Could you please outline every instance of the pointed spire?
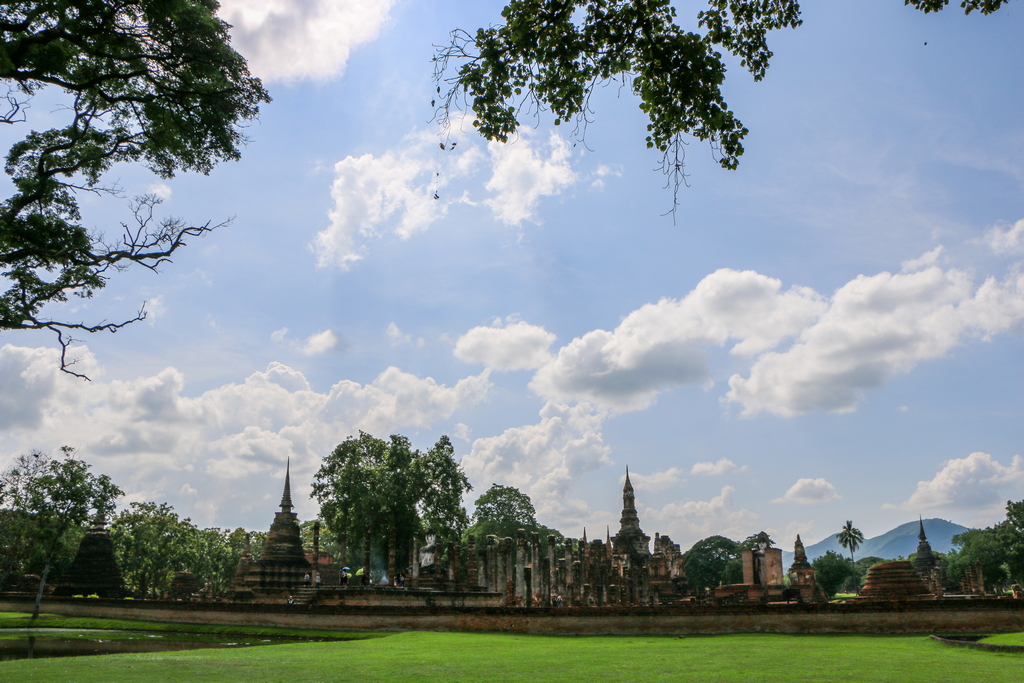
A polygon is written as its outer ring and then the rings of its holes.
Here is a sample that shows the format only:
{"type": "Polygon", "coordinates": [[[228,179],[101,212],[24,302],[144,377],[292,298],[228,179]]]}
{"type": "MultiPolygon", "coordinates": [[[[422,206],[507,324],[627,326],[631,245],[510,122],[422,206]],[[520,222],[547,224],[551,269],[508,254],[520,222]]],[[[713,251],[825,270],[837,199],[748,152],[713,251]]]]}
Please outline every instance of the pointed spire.
{"type": "Polygon", "coordinates": [[[919,540],[923,542],[927,540],[923,526],[923,518],[919,514],[919,540]]]}
{"type": "Polygon", "coordinates": [[[587,538],[586,529],[584,526],[583,531],[583,533],[582,540],[584,544],[587,544],[587,538]]]}
{"type": "Polygon", "coordinates": [[[626,467],[626,471],[624,489],[624,493],[627,489],[632,493],[633,489],[629,476],[628,465],[626,467]]]}
{"type": "Polygon", "coordinates": [[[293,507],[291,498],[290,487],[290,458],[289,456],[286,466],[286,475],[281,503],[281,511],[287,513],[291,512],[293,507]]]}

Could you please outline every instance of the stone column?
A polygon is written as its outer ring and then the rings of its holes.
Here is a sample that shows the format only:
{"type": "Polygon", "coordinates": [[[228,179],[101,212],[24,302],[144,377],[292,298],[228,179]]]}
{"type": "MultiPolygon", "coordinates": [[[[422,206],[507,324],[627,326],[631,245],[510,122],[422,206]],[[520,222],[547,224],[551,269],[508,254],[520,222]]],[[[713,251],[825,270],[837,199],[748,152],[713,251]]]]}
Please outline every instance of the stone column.
{"type": "Polygon", "coordinates": [[[550,561],[546,556],[540,559],[540,567],[538,575],[539,581],[539,589],[541,596],[541,605],[544,607],[551,607],[551,578],[550,561]]]}
{"type": "Polygon", "coordinates": [[[343,567],[348,566],[347,547],[348,538],[347,533],[339,534],[339,547],[340,545],[339,556],[340,566],[343,567]]]}
{"type": "Polygon", "coordinates": [[[529,596],[526,592],[525,579],[526,551],[527,553],[525,530],[520,528],[517,533],[515,552],[515,596],[517,604],[528,604],[528,600],[529,596]]]}
{"type": "Polygon", "coordinates": [[[393,527],[390,534],[388,553],[388,565],[387,572],[388,580],[391,585],[395,585],[396,576],[396,546],[397,542],[396,537],[396,531],[393,527]]]}
{"type": "Polygon", "coordinates": [[[467,584],[470,589],[478,585],[478,577],[477,560],[474,534],[469,534],[467,542],[467,584]]]}
{"type": "Polygon", "coordinates": [[[488,591],[493,592],[504,590],[498,587],[498,560],[497,537],[493,534],[487,536],[486,557],[486,584],[488,591]]]}
{"type": "Polygon", "coordinates": [[[365,586],[371,585],[370,569],[371,559],[371,550],[370,529],[367,525],[364,540],[364,551],[363,574],[361,584],[365,586]]]}
{"type": "Polygon", "coordinates": [[[314,548],[313,553],[313,564],[312,585],[316,587],[321,586],[317,580],[319,576],[319,554],[320,521],[318,520],[314,522],[313,533],[313,544],[314,548]]]}
{"type": "Polygon", "coordinates": [[[450,545],[452,549],[451,559],[452,576],[454,584],[454,590],[458,591],[464,588],[462,583],[461,574],[461,543],[457,541],[450,545]]]}
{"type": "Polygon", "coordinates": [[[548,579],[549,591],[553,589],[557,584],[556,574],[557,570],[557,566],[555,552],[556,537],[552,535],[547,536],[546,558],[548,562],[549,574],[548,579]]]}
{"type": "Polygon", "coordinates": [[[419,553],[419,541],[415,534],[414,534],[410,541],[410,558],[411,572],[410,583],[413,588],[418,587],[419,581],[420,560],[419,553]]]}

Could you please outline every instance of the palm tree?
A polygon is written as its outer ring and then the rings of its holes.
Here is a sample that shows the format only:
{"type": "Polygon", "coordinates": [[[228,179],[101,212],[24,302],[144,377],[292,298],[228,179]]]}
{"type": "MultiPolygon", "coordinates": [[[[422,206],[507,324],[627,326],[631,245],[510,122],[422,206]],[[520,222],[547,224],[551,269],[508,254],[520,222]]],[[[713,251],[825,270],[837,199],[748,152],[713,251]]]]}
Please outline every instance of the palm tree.
{"type": "Polygon", "coordinates": [[[850,551],[851,555],[851,562],[854,562],[854,551],[859,548],[864,539],[862,532],[858,529],[853,527],[852,520],[848,520],[840,533],[836,534],[839,544],[850,551]]]}

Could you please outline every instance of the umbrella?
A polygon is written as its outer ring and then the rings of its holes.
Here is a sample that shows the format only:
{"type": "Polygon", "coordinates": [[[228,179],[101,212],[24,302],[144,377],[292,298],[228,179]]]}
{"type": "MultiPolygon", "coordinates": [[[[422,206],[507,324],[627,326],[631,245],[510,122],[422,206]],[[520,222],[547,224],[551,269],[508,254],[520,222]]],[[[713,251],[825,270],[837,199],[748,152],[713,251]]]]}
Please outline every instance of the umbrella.
{"type": "Polygon", "coordinates": [[[345,571],[350,571],[350,567],[343,567],[342,570],[345,571]]]}

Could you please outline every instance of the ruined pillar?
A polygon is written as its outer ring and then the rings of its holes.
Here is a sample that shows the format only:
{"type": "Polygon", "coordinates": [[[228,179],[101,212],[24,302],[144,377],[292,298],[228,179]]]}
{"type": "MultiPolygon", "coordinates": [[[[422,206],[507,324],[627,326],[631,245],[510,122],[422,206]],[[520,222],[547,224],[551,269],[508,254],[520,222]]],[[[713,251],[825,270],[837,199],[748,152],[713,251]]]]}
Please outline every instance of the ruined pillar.
{"type": "Polygon", "coordinates": [[[339,535],[339,556],[340,566],[343,567],[348,566],[347,548],[348,538],[347,533],[343,533],[339,535]]]}
{"type": "Polygon", "coordinates": [[[528,604],[529,595],[526,591],[525,583],[526,547],[526,538],[524,529],[518,529],[517,534],[515,552],[515,596],[517,604],[528,604]]]}
{"type": "Polygon", "coordinates": [[[469,534],[467,541],[467,584],[470,589],[478,585],[478,578],[477,559],[475,543],[476,538],[474,534],[469,534]]]}
{"type": "Polygon", "coordinates": [[[451,544],[452,553],[451,568],[452,578],[454,585],[454,590],[458,591],[464,589],[462,578],[461,565],[461,544],[458,540],[451,544]]]}
{"type": "Polygon", "coordinates": [[[538,577],[540,582],[539,589],[541,597],[541,606],[546,607],[551,607],[551,583],[550,579],[551,575],[550,562],[547,557],[542,557],[540,561],[540,567],[538,577]]]}
{"type": "Polygon", "coordinates": [[[361,584],[365,586],[371,585],[370,569],[371,559],[371,550],[370,529],[368,525],[365,530],[364,541],[364,550],[363,573],[361,584]]]}
{"type": "Polygon", "coordinates": [[[497,537],[493,534],[487,536],[486,557],[486,567],[487,573],[486,584],[488,591],[493,592],[502,590],[498,586],[498,560],[497,537]]]}
{"type": "Polygon", "coordinates": [[[556,577],[557,567],[555,552],[556,537],[552,535],[547,536],[546,557],[548,562],[549,574],[548,579],[549,591],[554,589],[557,585],[557,581],[556,577]]]}
{"type": "Polygon", "coordinates": [[[387,576],[390,583],[394,586],[397,575],[396,572],[396,530],[392,528],[389,539],[387,576]]]}
{"type": "Polygon", "coordinates": [[[410,557],[411,575],[409,578],[410,587],[416,588],[419,584],[420,556],[419,558],[419,542],[417,537],[414,533],[410,541],[410,557]]]}
{"type": "Polygon", "coordinates": [[[319,580],[318,582],[320,564],[319,559],[320,552],[319,551],[320,524],[319,520],[314,522],[313,531],[313,569],[312,582],[314,586],[319,587],[319,580]]]}

